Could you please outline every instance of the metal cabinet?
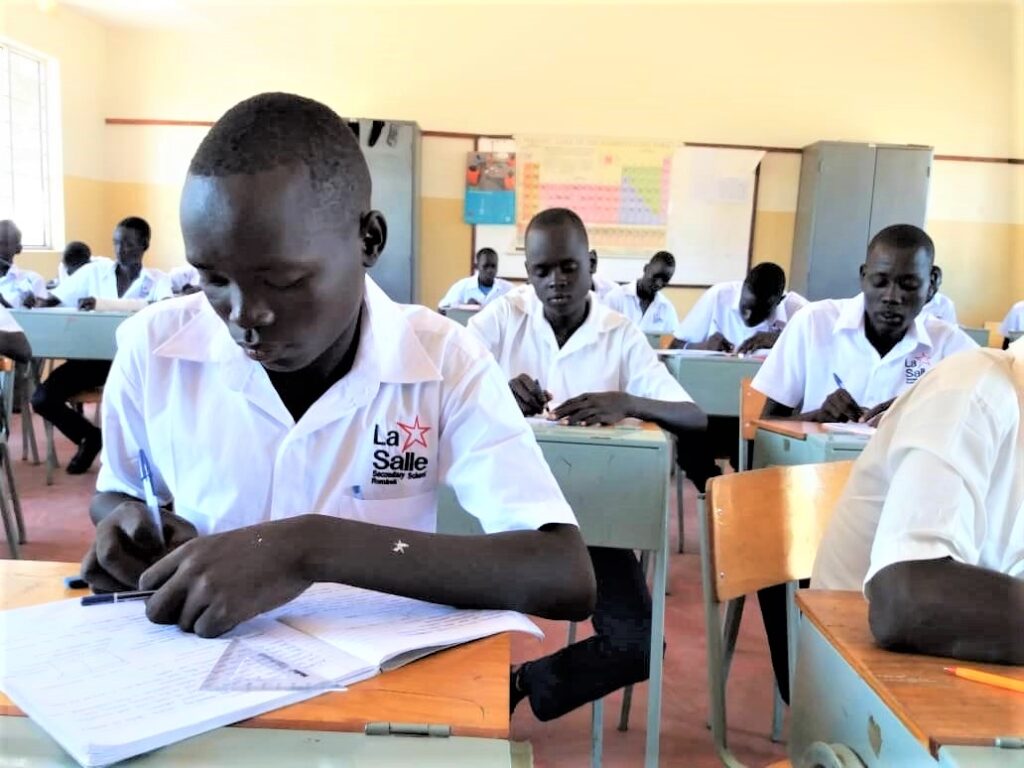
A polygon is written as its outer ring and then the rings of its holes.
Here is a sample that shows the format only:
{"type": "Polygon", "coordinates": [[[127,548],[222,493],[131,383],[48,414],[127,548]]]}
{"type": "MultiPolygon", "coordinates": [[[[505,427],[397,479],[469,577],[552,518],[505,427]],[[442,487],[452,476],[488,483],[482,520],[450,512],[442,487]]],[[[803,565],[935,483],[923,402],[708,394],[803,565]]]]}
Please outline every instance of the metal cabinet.
{"type": "Polygon", "coordinates": [[[790,281],[790,287],[812,300],[851,297],[859,291],[858,267],[864,262],[868,242],[881,229],[892,224],[903,223],[924,227],[933,151],[932,147],[882,145],[841,142],[818,142],[803,149],[790,281]]]}

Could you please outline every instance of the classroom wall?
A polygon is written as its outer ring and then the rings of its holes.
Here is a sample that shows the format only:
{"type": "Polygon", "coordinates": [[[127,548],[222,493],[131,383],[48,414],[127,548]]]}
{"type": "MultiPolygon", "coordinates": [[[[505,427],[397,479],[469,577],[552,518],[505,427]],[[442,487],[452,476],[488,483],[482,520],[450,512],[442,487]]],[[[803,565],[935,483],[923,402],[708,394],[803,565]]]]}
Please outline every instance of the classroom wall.
{"type": "MultiPolygon", "coordinates": [[[[511,5],[489,2],[435,5],[386,2],[303,8],[302,14],[281,6],[206,10],[207,23],[195,30],[103,27],[62,6],[50,14],[16,0],[5,21],[6,34],[60,55],[66,70],[76,71],[73,89],[102,90],[94,105],[65,116],[66,129],[100,135],[98,152],[85,141],[65,142],[66,173],[83,181],[68,185],[69,236],[85,231],[105,245],[114,220],[132,212],[154,222],[153,263],[169,267],[182,259],[175,200],[188,158],[203,129],[97,126],[102,117],[213,119],[237,100],[260,90],[286,89],[321,99],[345,115],[414,119],[425,129],[500,134],[523,132],[799,146],[821,139],[931,144],[941,153],[1024,157],[1024,25],[1020,2],[711,3],[588,5],[577,2],[511,5]],[[70,30],[80,29],[84,40],[65,46],[70,30]]],[[[947,275],[945,287],[971,324],[999,316],[1013,296],[1024,296],[1022,168],[937,163],[929,219],[947,275]]],[[[468,272],[471,232],[461,220],[461,159],[469,140],[426,139],[423,154],[421,301],[434,304],[450,281],[468,272]]],[[[755,221],[754,261],[774,260],[789,266],[800,157],[769,153],[764,162],[755,221]]],[[[697,299],[698,290],[672,289],[671,298],[683,312],[697,299]]]]}

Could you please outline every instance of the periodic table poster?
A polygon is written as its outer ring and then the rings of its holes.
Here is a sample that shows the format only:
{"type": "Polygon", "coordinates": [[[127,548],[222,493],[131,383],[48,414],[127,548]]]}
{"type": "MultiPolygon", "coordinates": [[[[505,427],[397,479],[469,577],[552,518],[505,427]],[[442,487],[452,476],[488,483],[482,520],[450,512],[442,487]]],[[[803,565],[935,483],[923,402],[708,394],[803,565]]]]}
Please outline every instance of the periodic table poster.
{"type": "Polygon", "coordinates": [[[587,227],[591,245],[600,252],[628,257],[648,257],[651,252],[665,248],[668,240],[669,208],[673,155],[682,142],[640,142],[627,140],[516,136],[518,173],[516,226],[518,245],[522,244],[525,228],[532,216],[542,209],[567,206],[579,214],[587,227]]]}

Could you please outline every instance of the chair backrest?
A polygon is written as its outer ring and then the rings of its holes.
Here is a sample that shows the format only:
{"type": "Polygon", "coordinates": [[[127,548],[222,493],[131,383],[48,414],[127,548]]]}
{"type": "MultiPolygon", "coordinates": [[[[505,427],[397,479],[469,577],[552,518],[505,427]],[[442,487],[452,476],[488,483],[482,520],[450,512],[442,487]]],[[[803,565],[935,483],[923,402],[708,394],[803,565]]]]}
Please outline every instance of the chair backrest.
{"type": "Polygon", "coordinates": [[[756,428],[753,422],[761,417],[768,396],[751,387],[752,377],[746,377],[741,380],[740,391],[740,425],[743,440],[751,440],[755,438],[756,428]]]}
{"type": "Polygon", "coordinates": [[[778,467],[731,474],[710,479],[707,486],[705,511],[717,602],[722,602],[773,585],[810,577],[819,543],[849,475],[853,461],[778,467]]]}

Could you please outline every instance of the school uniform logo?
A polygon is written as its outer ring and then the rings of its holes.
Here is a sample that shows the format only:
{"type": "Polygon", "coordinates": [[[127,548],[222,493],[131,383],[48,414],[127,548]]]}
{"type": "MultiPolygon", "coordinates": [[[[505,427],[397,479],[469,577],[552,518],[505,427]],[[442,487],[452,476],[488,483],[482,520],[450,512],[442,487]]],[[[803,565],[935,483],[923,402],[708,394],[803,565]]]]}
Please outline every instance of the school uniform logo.
{"type": "Polygon", "coordinates": [[[417,414],[412,423],[396,421],[397,429],[387,429],[375,424],[373,440],[375,447],[373,454],[373,467],[371,483],[378,485],[395,485],[401,480],[413,480],[425,478],[429,462],[428,456],[418,454],[417,447],[421,447],[425,453],[428,449],[427,436],[432,427],[421,424],[417,414]]]}
{"type": "Polygon", "coordinates": [[[904,362],[905,379],[905,383],[909,385],[918,381],[930,368],[932,364],[930,355],[923,353],[906,358],[904,362]]]}

